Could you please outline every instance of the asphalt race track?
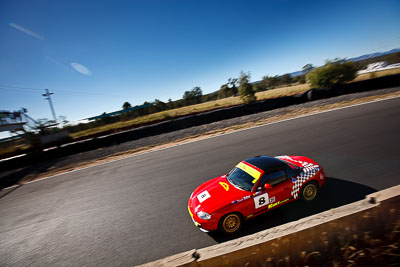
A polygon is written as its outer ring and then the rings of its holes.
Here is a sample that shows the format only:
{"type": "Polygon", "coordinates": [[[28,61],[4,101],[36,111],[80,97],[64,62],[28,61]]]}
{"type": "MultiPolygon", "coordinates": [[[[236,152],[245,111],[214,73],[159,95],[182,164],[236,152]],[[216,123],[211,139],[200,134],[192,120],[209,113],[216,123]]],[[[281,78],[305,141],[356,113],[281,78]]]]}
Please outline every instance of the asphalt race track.
{"type": "Polygon", "coordinates": [[[298,201],[275,210],[247,222],[244,229],[239,236],[246,235],[364,198],[365,194],[400,184],[399,166],[400,162],[400,98],[387,100],[319,114],[251,129],[153,152],[65,174],[1,192],[0,205],[0,266],[130,266],[147,262],[194,248],[200,248],[228,240],[228,238],[215,233],[209,234],[203,233],[194,226],[187,211],[187,200],[193,189],[206,180],[228,172],[239,160],[259,154],[272,155],[304,155],[312,158],[323,166],[328,177],[326,184],[321,190],[317,201],[308,205],[298,201]]]}

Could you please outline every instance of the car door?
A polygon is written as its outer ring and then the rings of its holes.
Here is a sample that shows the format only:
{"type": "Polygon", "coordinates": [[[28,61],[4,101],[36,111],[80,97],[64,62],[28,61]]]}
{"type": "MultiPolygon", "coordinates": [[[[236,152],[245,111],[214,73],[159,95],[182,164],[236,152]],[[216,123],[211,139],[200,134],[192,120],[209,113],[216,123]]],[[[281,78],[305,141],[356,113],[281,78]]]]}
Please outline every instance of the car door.
{"type": "Polygon", "coordinates": [[[291,179],[287,179],[286,172],[282,169],[276,169],[272,171],[264,174],[257,186],[256,192],[253,195],[253,202],[254,208],[253,213],[255,214],[271,209],[284,203],[288,201],[290,197],[290,189],[292,184],[290,180],[291,179]],[[270,185],[269,189],[264,188],[265,183],[270,185]]]}

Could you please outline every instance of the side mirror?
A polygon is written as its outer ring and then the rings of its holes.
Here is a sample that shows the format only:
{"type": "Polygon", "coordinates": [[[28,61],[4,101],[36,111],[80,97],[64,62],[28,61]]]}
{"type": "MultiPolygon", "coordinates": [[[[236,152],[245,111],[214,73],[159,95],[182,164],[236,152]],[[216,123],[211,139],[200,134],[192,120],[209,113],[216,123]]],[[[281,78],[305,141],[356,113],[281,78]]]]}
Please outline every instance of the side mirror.
{"type": "Polygon", "coordinates": [[[264,183],[264,189],[268,190],[272,189],[272,186],[270,184],[266,183],[265,185],[264,183]]]}

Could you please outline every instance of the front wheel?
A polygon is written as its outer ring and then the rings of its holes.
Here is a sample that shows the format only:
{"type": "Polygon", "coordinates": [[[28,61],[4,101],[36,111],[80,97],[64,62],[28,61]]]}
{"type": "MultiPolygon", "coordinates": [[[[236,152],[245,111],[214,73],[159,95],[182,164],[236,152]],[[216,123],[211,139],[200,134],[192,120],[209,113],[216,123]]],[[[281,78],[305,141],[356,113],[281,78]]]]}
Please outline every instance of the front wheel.
{"type": "Polygon", "coordinates": [[[220,221],[219,226],[220,231],[224,233],[225,234],[232,234],[237,233],[240,229],[243,223],[243,220],[241,215],[237,213],[230,213],[228,214],[223,216],[220,221]]]}
{"type": "Polygon", "coordinates": [[[315,199],[318,193],[318,185],[314,182],[309,182],[311,183],[307,183],[302,189],[301,194],[301,199],[306,202],[310,202],[315,199]]]}

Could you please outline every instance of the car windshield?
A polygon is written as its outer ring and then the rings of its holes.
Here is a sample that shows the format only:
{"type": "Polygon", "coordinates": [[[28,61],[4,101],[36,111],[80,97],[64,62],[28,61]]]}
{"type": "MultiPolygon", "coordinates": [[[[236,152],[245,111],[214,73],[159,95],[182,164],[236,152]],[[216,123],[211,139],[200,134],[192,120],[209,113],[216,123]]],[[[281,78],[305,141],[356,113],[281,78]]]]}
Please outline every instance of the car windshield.
{"type": "Polygon", "coordinates": [[[252,182],[254,179],[254,177],[250,176],[248,173],[237,167],[235,167],[227,176],[227,180],[234,186],[246,191],[251,191],[252,188],[254,184],[252,182]]]}

